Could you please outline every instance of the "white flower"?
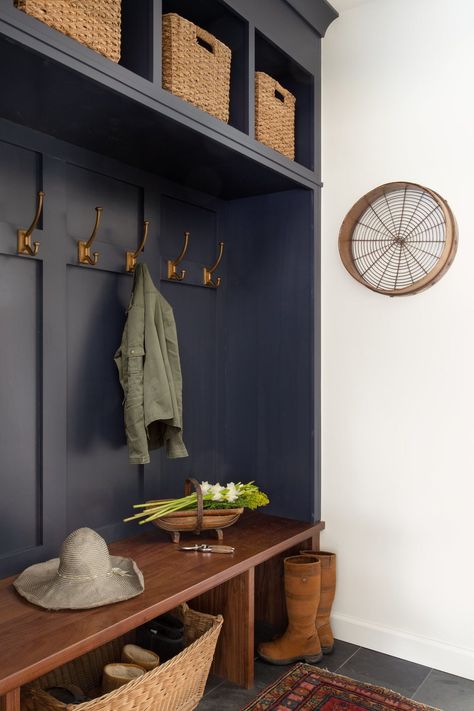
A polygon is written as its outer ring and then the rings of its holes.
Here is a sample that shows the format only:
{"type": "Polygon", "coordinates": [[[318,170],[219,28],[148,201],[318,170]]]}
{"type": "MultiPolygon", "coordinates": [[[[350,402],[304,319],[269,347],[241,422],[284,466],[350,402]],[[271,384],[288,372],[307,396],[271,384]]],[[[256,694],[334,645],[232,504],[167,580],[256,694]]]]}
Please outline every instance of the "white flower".
{"type": "Polygon", "coordinates": [[[221,501],[223,498],[222,491],[226,488],[217,483],[209,488],[209,493],[213,494],[212,495],[212,500],[217,501],[221,501]]]}
{"type": "Polygon", "coordinates": [[[226,485],[227,492],[225,496],[226,500],[229,502],[234,502],[239,496],[239,495],[238,491],[234,482],[231,482],[226,485]]]}
{"type": "Polygon", "coordinates": [[[206,482],[201,482],[200,487],[201,485],[202,494],[204,495],[208,493],[211,488],[211,485],[208,483],[210,482],[204,481],[206,482]]]}

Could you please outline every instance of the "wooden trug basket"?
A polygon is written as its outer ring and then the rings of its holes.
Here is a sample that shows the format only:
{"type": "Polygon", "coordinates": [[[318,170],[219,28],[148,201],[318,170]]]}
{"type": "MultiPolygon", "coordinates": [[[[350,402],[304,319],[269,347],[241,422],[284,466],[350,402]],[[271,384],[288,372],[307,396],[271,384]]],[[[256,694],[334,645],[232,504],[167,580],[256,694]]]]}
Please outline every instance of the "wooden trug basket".
{"type": "Polygon", "coordinates": [[[201,487],[195,478],[186,479],[185,488],[185,495],[190,495],[193,486],[197,495],[197,510],[179,511],[154,520],[153,523],[158,527],[169,532],[174,543],[179,543],[181,532],[191,531],[199,535],[202,531],[215,530],[219,541],[223,539],[222,529],[230,526],[235,523],[243,512],[244,508],[224,509],[204,509],[201,487]]]}
{"type": "Polygon", "coordinates": [[[82,2],[75,0],[15,0],[15,6],[19,9],[41,21],[52,28],[61,32],[78,41],[115,62],[120,61],[121,47],[121,0],[86,0],[82,2]]]}
{"type": "Polygon", "coordinates": [[[163,88],[228,123],[229,117],[230,85],[231,50],[211,34],[176,13],[166,13],[162,19],[163,48],[162,53],[162,76],[163,88]]]}
{"type": "Polygon", "coordinates": [[[290,92],[269,75],[263,72],[255,72],[255,136],[257,140],[285,155],[293,161],[295,157],[295,119],[296,99],[290,92]]]}
{"type": "Polygon", "coordinates": [[[104,665],[121,659],[122,646],[134,640],[134,632],[123,636],[66,664],[21,688],[21,711],[151,711],[190,711],[196,708],[203,694],[223,620],[222,615],[214,616],[192,610],[185,603],[173,612],[184,622],[186,648],[170,660],[114,691],[77,705],[66,705],[48,694],[44,689],[64,685],[76,684],[87,694],[100,687],[104,665]]]}

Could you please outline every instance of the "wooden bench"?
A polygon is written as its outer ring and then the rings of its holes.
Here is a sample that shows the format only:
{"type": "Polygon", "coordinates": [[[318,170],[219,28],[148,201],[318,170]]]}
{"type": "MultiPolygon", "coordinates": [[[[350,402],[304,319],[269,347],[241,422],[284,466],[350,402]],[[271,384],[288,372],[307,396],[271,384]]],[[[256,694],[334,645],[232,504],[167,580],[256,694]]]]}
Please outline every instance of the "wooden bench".
{"type": "MultiPolygon", "coordinates": [[[[0,581],[0,710],[5,711],[20,711],[20,687],[59,666],[105,643],[184,602],[188,602],[192,608],[211,613],[222,613],[225,621],[216,652],[213,672],[247,688],[253,686],[254,644],[254,619],[261,619],[281,627],[286,617],[282,583],[282,558],[302,548],[319,548],[319,535],[324,523],[311,524],[247,511],[236,524],[225,531],[224,543],[235,547],[235,553],[231,555],[179,551],[164,533],[155,529],[134,537],[109,545],[110,553],[133,558],[144,573],[146,591],[134,599],[86,611],[46,611],[29,603],[18,595],[12,585],[14,577],[0,581]]],[[[216,542],[215,538],[206,535],[199,538],[200,542],[216,542]]],[[[195,541],[195,536],[184,536],[184,542],[195,541]]]]}

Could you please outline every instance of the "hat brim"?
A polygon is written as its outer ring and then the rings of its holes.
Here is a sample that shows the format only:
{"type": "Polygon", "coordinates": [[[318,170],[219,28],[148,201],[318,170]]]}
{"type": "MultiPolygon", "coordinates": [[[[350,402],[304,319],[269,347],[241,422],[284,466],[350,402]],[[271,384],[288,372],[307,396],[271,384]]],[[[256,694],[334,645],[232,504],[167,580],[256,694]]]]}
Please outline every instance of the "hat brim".
{"type": "Polygon", "coordinates": [[[13,584],[19,594],[34,604],[50,610],[71,609],[89,609],[129,599],[142,593],[144,589],[143,575],[133,560],[119,556],[110,556],[110,562],[113,569],[117,569],[122,572],[112,572],[108,575],[84,581],[72,580],[58,576],[58,572],[60,560],[57,558],[31,566],[23,571],[13,584]]]}

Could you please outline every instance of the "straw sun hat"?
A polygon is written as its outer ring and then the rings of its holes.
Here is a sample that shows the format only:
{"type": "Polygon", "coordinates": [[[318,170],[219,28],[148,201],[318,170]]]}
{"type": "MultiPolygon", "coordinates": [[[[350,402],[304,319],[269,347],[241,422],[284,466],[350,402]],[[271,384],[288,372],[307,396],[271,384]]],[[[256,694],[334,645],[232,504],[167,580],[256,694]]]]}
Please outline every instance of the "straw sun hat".
{"type": "Polygon", "coordinates": [[[143,592],[144,588],[143,574],[132,559],[109,555],[107,544],[99,534],[88,528],[81,528],[72,532],[62,544],[59,557],[42,563],[33,565],[24,570],[13,584],[18,593],[34,604],[51,610],[68,609],[88,609],[131,598],[143,592]]]}

